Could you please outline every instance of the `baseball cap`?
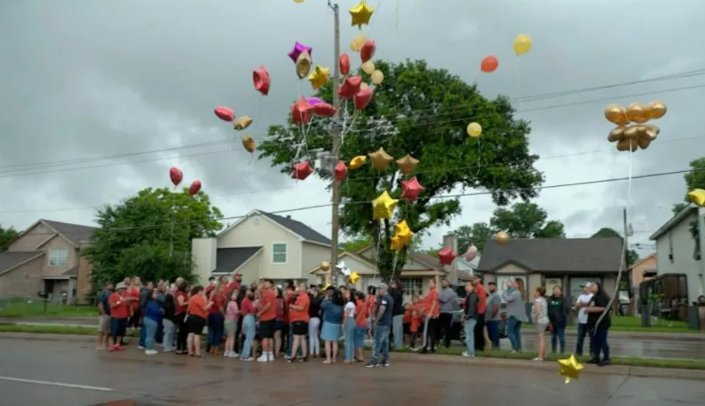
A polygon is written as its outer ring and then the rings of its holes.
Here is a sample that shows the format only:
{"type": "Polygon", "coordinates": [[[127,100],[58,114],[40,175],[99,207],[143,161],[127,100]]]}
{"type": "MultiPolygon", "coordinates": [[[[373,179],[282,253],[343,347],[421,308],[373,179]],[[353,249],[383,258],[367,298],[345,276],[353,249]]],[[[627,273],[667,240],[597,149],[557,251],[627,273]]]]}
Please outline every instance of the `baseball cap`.
{"type": "Polygon", "coordinates": [[[592,285],[592,283],[591,282],[587,282],[582,284],[581,283],[580,287],[591,287],[592,285]]]}
{"type": "Polygon", "coordinates": [[[377,287],[377,289],[383,289],[387,290],[388,289],[388,285],[384,283],[380,283],[377,287]]]}
{"type": "Polygon", "coordinates": [[[115,289],[117,290],[122,289],[126,289],[126,284],[124,282],[120,282],[116,285],[115,289]]]}

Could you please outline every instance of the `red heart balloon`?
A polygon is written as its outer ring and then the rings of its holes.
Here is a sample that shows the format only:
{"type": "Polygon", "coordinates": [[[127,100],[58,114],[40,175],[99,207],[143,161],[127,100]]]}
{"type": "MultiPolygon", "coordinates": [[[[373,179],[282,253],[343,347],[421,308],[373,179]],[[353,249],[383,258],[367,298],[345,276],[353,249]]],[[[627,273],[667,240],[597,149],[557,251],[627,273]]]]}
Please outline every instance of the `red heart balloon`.
{"type": "Polygon", "coordinates": [[[353,76],[345,79],[343,85],[338,89],[338,93],[342,98],[347,99],[351,99],[359,92],[362,81],[362,76],[353,76]]]}
{"type": "Polygon", "coordinates": [[[266,69],[262,64],[257,70],[253,71],[253,80],[255,89],[261,93],[262,95],[267,96],[270,88],[271,82],[271,77],[266,69]]]}
{"type": "Polygon", "coordinates": [[[183,179],[183,175],[182,171],[178,168],[176,167],[172,167],[169,172],[171,180],[174,185],[174,186],[178,186],[181,182],[183,179]]]}
{"type": "Polygon", "coordinates": [[[326,117],[331,117],[335,115],[337,111],[335,107],[327,103],[324,102],[311,106],[311,112],[317,116],[326,117]]]}
{"type": "Polygon", "coordinates": [[[234,111],[230,108],[224,106],[220,106],[214,109],[214,111],[217,117],[218,117],[222,120],[227,122],[231,122],[235,119],[235,115],[234,111]]]}
{"type": "Polygon", "coordinates": [[[372,88],[366,88],[360,90],[354,97],[354,104],[357,110],[361,110],[368,106],[371,101],[373,97],[373,92],[372,88]]]}
{"type": "Polygon", "coordinates": [[[200,180],[196,180],[194,181],[193,181],[189,189],[189,195],[192,196],[196,195],[201,189],[202,185],[200,180]]]}
{"type": "Polygon", "coordinates": [[[340,72],[343,75],[348,75],[350,71],[350,60],[349,56],[345,53],[340,56],[339,62],[339,66],[340,72]]]}
{"type": "Polygon", "coordinates": [[[376,50],[376,45],[375,41],[371,40],[367,40],[363,45],[363,46],[360,52],[361,59],[364,64],[366,62],[373,58],[376,50]]]}

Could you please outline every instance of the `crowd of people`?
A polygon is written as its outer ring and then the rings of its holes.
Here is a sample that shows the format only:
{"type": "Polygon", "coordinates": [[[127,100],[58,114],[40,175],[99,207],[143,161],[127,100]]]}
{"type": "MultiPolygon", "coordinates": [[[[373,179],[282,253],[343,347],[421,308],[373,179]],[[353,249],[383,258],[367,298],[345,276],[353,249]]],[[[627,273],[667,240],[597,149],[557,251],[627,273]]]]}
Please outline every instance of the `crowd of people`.
{"type": "Polygon", "coordinates": [[[112,352],[124,350],[126,332],[139,330],[138,347],[148,355],[157,354],[156,346],[161,344],[163,352],[202,357],[201,335],[207,325],[206,353],[248,361],[270,362],[280,357],[291,362],[321,357],[326,364],[336,363],[340,351],[339,344],[343,339],[343,361],[351,364],[365,361],[363,351],[366,338],[373,342],[372,356],[367,363],[368,367],[388,366],[390,348],[435,353],[439,340],[448,348],[454,336],[454,316],[459,314],[464,335],[464,357],[474,357],[476,352],[500,348],[500,321],[506,319],[506,330],[513,352],[522,352],[521,326],[530,319],[537,335],[538,362],[546,357],[544,333],[550,331],[553,352],[565,352],[565,330],[573,307],[578,310],[578,338],[576,354],[582,355],[584,337],[589,334],[592,362],[602,365],[609,364],[608,330],[610,323],[609,314],[597,323],[610,300],[598,283],[587,283],[574,306],[564,297],[560,286],[554,286],[551,297],[545,298],[545,287],[536,288],[530,312],[526,307],[527,298],[522,278],[510,281],[500,295],[493,281],[484,286],[479,276],[465,283],[462,298],[446,279],[437,290],[435,280],[430,281],[426,295],[411,295],[407,304],[399,281],[368,287],[366,293],[347,286],[322,286],[286,281],[284,286],[276,286],[268,278],[243,286],[241,273],[235,272],[231,277],[211,278],[207,286],[191,286],[181,278],[172,283],[164,280],[142,284],[139,277],[128,278],[114,285],[110,283],[98,294],[99,322],[98,347],[112,352]]]}

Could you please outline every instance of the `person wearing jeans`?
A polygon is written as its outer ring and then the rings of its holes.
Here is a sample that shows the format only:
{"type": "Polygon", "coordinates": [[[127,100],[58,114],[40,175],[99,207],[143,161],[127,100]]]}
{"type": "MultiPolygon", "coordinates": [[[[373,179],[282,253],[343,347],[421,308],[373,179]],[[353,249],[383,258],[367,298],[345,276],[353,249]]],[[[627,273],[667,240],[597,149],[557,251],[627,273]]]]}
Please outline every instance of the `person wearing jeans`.
{"type": "Polygon", "coordinates": [[[392,333],[394,341],[394,348],[398,350],[403,348],[404,339],[403,326],[404,307],[403,306],[403,291],[397,281],[392,281],[390,285],[390,291],[389,293],[394,303],[392,314],[392,333]]]}
{"type": "Polygon", "coordinates": [[[162,322],[163,328],[163,352],[171,352],[175,350],[174,342],[174,338],[176,327],[174,320],[175,304],[173,293],[169,292],[164,296],[163,308],[164,310],[162,322]]]}
{"type": "Polygon", "coordinates": [[[465,332],[465,340],[466,350],[463,354],[463,356],[471,358],[475,356],[475,328],[479,314],[478,311],[479,299],[475,291],[475,288],[472,282],[467,281],[465,287],[466,295],[463,312],[463,320],[465,332]]]}
{"type": "Polygon", "coordinates": [[[571,309],[569,301],[563,296],[561,287],[557,285],[552,288],[552,296],[547,300],[548,310],[548,316],[552,328],[551,337],[552,353],[556,353],[557,346],[559,345],[561,355],[565,352],[565,330],[571,309]]]}
{"type": "Polygon", "coordinates": [[[443,337],[444,341],[443,342],[446,348],[450,347],[451,341],[453,321],[453,314],[459,308],[458,303],[458,297],[456,292],[450,287],[450,283],[444,278],[441,282],[441,287],[442,287],[438,293],[439,300],[440,312],[436,326],[436,336],[439,340],[443,337]]]}
{"type": "Polygon", "coordinates": [[[515,280],[507,282],[506,289],[502,295],[503,300],[507,303],[506,310],[508,319],[507,324],[507,335],[512,346],[512,352],[521,352],[522,348],[521,335],[521,324],[528,322],[528,318],[525,305],[526,297],[523,280],[517,277],[515,280]]]}
{"type": "Polygon", "coordinates": [[[366,367],[370,368],[381,367],[386,367],[390,365],[389,360],[389,338],[392,321],[393,308],[394,304],[392,297],[387,292],[388,288],[386,284],[382,283],[377,288],[378,297],[376,303],[376,308],[373,316],[374,340],[374,352],[372,357],[366,367]]]}
{"type": "Polygon", "coordinates": [[[497,292],[495,282],[488,282],[488,291],[489,295],[487,299],[486,321],[487,333],[492,345],[492,349],[499,350],[500,348],[499,326],[500,320],[501,298],[497,292]]]}
{"type": "Polygon", "coordinates": [[[610,351],[607,339],[608,335],[608,331],[611,325],[610,309],[611,301],[609,296],[604,291],[599,283],[593,282],[590,287],[593,297],[590,303],[586,309],[588,316],[588,323],[589,328],[592,332],[592,344],[593,358],[587,363],[593,363],[599,366],[610,365],[610,351]],[[604,356],[600,360],[600,355],[604,356]]]}
{"type": "Polygon", "coordinates": [[[144,306],[143,315],[142,329],[145,333],[145,354],[149,355],[153,355],[158,352],[154,349],[156,333],[158,326],[162,320],[162,313],[163,311],[157,300],[157,292],[154,290],[150,292],[151,297],[144,306]]]}
{"type": "MultiPolygon", "coordinates": [[[[576,301],[575,307],[578,311],[578,324],[577,333],[576,352],[576,356],[583,356],[584,339],[587,333],[589,334],[587,326],[588,318],[586,311],[587,306],[590,304],[593,295],[590,291],[592,283],[588,282],[580,286],[582,287],[582,292],[576,301]]],[[[592,342],[590,341],[589,349],[592,348],[592,342]]]]}
{"type": "Polygon", "coordinates": [[[240,310],[243,317],[242,327],[245,337],[240,354],[242,361],[254,361],[255,354],[252,353],[252,344],[256,333],[255,322],[255,312],[254,303],[255,297],[253,292],[248,288],[245,298],[241,302],[240,310]]]}
{"type": "Polygon", "coordinates": [[[343,322],[342,322],[344,338],[344,362],[350,364],[355,363],[355,336],[356,324],[355,317],[356,305],[355,301],[356,299],[353,294],[349,290],[345,290],[344,296],[346,303],[343,310],[343,322]]]}

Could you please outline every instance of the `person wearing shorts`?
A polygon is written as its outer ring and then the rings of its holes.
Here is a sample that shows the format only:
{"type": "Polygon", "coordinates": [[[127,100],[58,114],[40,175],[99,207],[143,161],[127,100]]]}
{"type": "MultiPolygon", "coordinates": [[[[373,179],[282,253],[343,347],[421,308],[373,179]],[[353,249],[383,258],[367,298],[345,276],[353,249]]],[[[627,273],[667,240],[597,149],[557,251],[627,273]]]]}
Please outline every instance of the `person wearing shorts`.
{"type": "Polygon", "coordinates": [[[98,337],[97,350],[103,350],[109,346],[110,330],[110,310],[109,299],[113,289],[113,283],[109,282],[99,294],[97,300],[99,313],[98,332],[98,337]]]}
{"type": "Polygon", "coordinates": [[[310,320],[309,310],[310,306],[310,299],[308,295],[305,283],[299,283],[297,287],[295,301],[289,305],[289,315],[290,327],[292,335],[292,339],[290,357],[287,362],[293,362],[299,350],[301,351],[301,361],[305,362],[307,358],[307,349],[306,336],[308,333],[308,324],[310,320]]]}
{"type": "Polygon", "coordinates": [[[131,298],[127,298],[126,291],[127,286],[123,283],[118,283],[116,287],[116,292],[111,294],[108,301],[110,308],[110,335],[112,340],[112,344],[109,348],[110,352],[121,350],[125,350],[121,344],[126,332],[127,322],[130,315],[131,298]]]}
{"type": "Polygon", "coordinates": [[[258,358],[257,362],[270,362],[274,361],[273,342],[276,320],[277,294],[275,289],[271,280],[268,279],[264,281],[260,291],[260,304],[258,314],[260,320],[259,327],[259,333],[262,338],[262,355],[258,358]]]}
{"type": "Polygon", "coordinates": [[[549,324],[547,300],[546,302],[545,295],[546,292],[544,287],[538,287],[535,292],[534,298],[534,302],[532,310],[532,321],[537,333],[537,349],[538,355],[533,361],[542,361],[546,358],[545,347],[545,332],[549,324]]]}
{"type": "Polygon", "coordinates": [[[192,289],[187,311],[188,315],[186,322],[188,331],[187,346],[189,356],[193,356],[202,357],[200,350],[200,339],[206,324],[207,317],[210,309],[213,305],[212,301],[206,303],[204,288],[199,285],[192,289]]]}

